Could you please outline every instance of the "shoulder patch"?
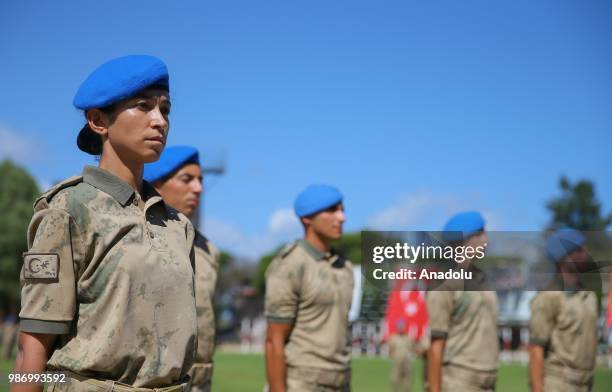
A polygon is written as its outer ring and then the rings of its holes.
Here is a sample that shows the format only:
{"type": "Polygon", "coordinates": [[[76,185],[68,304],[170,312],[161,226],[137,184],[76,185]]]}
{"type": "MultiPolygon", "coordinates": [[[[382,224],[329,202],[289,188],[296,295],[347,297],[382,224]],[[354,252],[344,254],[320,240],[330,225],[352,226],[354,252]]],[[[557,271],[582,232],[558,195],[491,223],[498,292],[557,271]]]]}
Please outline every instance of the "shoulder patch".
{"type": "Polygon", "coordinates": [[[59,268],[59,255],[56,253],[23,253],[24,265],[24,279],[30,279],[56,281],[58,280],[59,268]]]}
{"type": "Polygon", "coordinates": [[[48,207],[48,204],[55,195],[63,189],[73,186],[83,181],[83,176],[74,176],[60,182],[52,187],[47,191],[37,198],[34,203],[34,211],[36,212],[40,210],[48,207]]]}

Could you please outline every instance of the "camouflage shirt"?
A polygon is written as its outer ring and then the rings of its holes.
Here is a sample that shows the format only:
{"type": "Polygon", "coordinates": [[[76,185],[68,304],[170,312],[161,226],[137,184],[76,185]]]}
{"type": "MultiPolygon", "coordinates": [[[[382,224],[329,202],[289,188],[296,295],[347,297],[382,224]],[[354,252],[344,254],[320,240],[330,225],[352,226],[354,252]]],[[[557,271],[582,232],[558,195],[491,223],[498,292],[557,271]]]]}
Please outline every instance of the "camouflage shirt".
{"type": "Polygon", "coordinates": [[[586,378],[590,378],[595,367],[597,348],[597,302],[596,295],[589,291],[566,292],[556,291],[539,292],[531,302],[530,343],[544,346],[547,350],[546,364],[583,372],[586,378]]]}
{"type": "Polygon", "coordinates": [[[198,347],[196,361],[198,363],[211,363],[213,357],[215,341],[215,328],[214,299],[219,263],[219,251],[213,244],[196,230],[195,251],[195,286],[198,330],[198,347]]]}
{"type": "Polygon", "coordinates": [[[498,364],[499,345],[497,331],[497,300],[496,293],[491,291],[432,291],[427,293],[426,299],[432,338],[445,338],[443,365],[452,364],[476,371],[496,371],[498,364]]]}
{"type": "Polygon", "coordinates": [[[35,203],[35,212],[28,230],[28,251],[24,256],[24,264],[21,272],[22,290],[21,330],[26,332],[62,335],[48,363],[50,369],[67,370],[84,376],[112,380],[139,387],[160,387],[178,383],[186,375],[194,360],[196,347],[196,315],[194,291],[193,254],[194,229],[185,217],[166,205],[152,187],[144,182],[142,196],[117,177],[99,168],[86,166],[82,176],[64,181],[40,197],[35,203]]]}
{"type": "Polygon", "coordinates": [[[294,327],[285,346],[286,365],[296,367],[313,367],[328,370],[347,370],[350,365],[350,336],[348,328],[348,315],[352,300],[353,280],[352,264],[336,254],[320,252],[306,241],[302,240],[286,248],[272,261],[266,273],[265,313],[269,322],[293,323],[294,327]]]}

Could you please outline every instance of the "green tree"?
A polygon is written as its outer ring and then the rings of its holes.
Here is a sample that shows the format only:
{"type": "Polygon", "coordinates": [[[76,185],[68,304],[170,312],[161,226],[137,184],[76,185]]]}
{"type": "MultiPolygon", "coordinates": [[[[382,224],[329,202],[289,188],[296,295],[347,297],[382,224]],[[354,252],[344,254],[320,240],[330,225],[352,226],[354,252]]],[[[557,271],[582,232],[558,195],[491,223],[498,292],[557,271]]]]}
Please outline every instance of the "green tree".
{"type": "Polygon", "coordinates": [[[234,258],[234,256],[228,252],[223,250],[220,251],[219,260],[219,270],[223,270],[227,265],[229,265],[234,258]]]}
{"type": "Polygon", "coordinates": [[[32,204],[40,192],[35,181],[26,170],[14,164],[9,160],[4,160],[0,165],[0,222],[3,222],[0,226],[0,307],[6,308],[10,304],[17,304],[19,299],[19,274],[21,265],[22,255],[27,249],[26,230],[33,213],[32,204]]]}
{"type": "Polygon", "coordinates": [[[546,206],[553,216],[548,229],[555,229],[561,227],[570,227],[584,231],[604,231],[612,221],[612,214],[602,215],[601,204],[597,199],[595,193],[595,187],[593,183],[587,180],[581,180],[572,184],[564,175],[559,182],[562,193],[559,197],[550,200],[546,206]]]}
{"type": "Polygon", "coordinates": [[[361,232],[346,233],[340,240],[336,241],[333,245],[337,252],[345,257],[352,262],[353,265],[361,264],[362,260],[361,255],[361,232]]]}
{"type": "Polygon", "coordinates": [[[275,256],[276,256],[285,245],[282,245],[271,252],[267,253],[259,259],[258,265],[255,274],[253,284],[256,290],[258,295],[263,296],[265,292],[265,272],[275,256]]]}

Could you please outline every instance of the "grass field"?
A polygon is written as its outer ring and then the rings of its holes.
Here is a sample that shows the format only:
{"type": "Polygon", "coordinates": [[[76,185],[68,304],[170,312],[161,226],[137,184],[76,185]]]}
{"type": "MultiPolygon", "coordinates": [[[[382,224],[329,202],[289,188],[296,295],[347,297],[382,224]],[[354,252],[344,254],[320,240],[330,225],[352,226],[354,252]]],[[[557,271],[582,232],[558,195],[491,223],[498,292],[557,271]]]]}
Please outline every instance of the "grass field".
{"type": "MultiPolygon", "coordinates": [[[[258,354],[249,354],[217,353],[215,357],[215,370],[213,382],[213,392],[221,392],[261,391],[265,382],[263,355],[258,354]]],[[[353,392],[380,392],[390,390],[389,383],[390,361],[384,359],[354,358],[353,363],[353,392]]],[[[518,365],[502,365],[498,377],[497,392],[521,392],[528,391],[527,384],[527,370],[525,366],[518,365]]],[[[612,370],[598,369],[596,372],[594,392],[612,391],[612,370]]],[[[0,362],[0,391],[8,390],[6,374],[12,370],[13,363],[9,362],[0,362]]],[[[417,361],[414,370],[413,392],[422,392],[422,363],[417,361]]]]}

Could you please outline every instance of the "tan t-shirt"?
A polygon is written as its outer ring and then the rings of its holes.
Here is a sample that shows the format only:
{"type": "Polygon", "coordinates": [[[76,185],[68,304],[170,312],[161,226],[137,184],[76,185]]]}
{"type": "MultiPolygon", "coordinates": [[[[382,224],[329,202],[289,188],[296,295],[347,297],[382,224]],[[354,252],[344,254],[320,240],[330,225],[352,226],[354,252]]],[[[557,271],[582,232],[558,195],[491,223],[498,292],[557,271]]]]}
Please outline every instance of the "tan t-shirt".
{"type": "Polygon", "coordinates": [[[446,338],[443,361],[444,365],[450,364],[459,366],[476,371],[495,371],[498,366],[499,345],[497,331],[497,300],[496,293],[491,291],[432,291],[427,293],[426,300],[432,338],[446,338]]]}
{"type": "Polygon", "coordinates": [[[208,363],[212,362],[215,344],[215,327],[214,300],[219,264],[219,257],[220,253],[214,245],[200,233],[196,230],[195,251],[195,286],[198,332],[198,346],[196,360],[197,363],[208,363]]]}
{"type": "Polygon", "coordinates": [[[596,364],[597,342],[597,302],[596,295],[589,291],[566,292],[556,291],[539,292],[531,302],[530,343],[541,345],[547,348],[546,364],[554,365],[583,372],[585,379],[592,375],[596,364]]]}
{"type": "Polygon", "coordinates": [[[272,261],[266,273],[265,313],[269,322],[290,323],[295,324],[285,347],[286,365],[296,367],[308,367],[329,370],[347,370],[350,366],[350,338],[348,320],[348,315],[352,300],[353,282],[352,264],[336,254],[320,252],[306,241],[302,240],[286,248],[272,261]]]}
{"type": "Polygon", "coordinates": [[[48,369],[66,370],[86,376],[117,381],[139,387],[160,387],[180,383],[190,368],[196,355],[196,315],[194,289],[193,254],[194,230],[188,219],[166,205],[152,187],[144,182],[142,196],[135,192],[129,185],[110,173],[96,167],[86,166],[82,176],[64,181],[35,201],[35,212],[28,230],[28,251],[24,256],[24,263],[21,273],[22,288],[21,331],[62,335],[59,343],[48,362],[48,369]]]}

